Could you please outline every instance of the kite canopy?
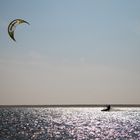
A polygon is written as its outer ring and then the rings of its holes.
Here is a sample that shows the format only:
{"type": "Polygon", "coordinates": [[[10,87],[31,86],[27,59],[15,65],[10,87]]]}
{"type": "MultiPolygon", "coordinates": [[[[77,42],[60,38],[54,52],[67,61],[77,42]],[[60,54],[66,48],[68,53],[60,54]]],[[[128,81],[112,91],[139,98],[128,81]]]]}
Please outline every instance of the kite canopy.
{"type": "Polygon", "coordinates": [[[16,41],[14,37],[14,32],[17,26],[18,25],[24,23],[28,24],[28,25],[30,24],[26,21],[21,19],[16,19],[14,20],[9,24],[8,29],[8,33],[11,38],[15,41],[16,41]]]}

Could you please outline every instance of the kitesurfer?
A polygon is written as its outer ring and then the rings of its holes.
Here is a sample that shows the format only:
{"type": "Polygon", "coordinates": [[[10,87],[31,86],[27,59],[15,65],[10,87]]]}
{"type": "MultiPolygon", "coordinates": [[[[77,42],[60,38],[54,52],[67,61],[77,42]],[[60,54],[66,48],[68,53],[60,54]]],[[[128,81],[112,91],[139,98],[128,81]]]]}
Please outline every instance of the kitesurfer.
{"type": "Polygon", "coordinates": [[[110,111],[111,107],[110,105],[107,105],[105,109],[101,110],[102,111],[110,111]]]}

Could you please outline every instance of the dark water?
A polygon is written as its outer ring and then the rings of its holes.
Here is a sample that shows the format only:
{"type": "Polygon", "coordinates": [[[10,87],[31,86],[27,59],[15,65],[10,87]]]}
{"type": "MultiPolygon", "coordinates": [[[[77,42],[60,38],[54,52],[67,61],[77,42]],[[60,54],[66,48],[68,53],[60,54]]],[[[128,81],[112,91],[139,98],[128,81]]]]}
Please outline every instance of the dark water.
{"type": "Polygon", "coordinates": [[[115,140],[113,139],[122,140],[140,140],[140,108],[115,108],[110,112],[100,112],[101,108],[0,108],[0,140],[115,140]]]}

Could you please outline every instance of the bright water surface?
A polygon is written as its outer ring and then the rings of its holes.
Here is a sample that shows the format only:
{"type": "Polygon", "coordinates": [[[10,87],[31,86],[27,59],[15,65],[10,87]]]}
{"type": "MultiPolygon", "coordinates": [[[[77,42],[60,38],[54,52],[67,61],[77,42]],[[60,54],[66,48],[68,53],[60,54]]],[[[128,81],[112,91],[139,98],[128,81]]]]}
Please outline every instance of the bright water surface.
{"type": "Polygon", "coordinates": [[[101,109],[103,109],[98,107],[88,108],[25,108],[19,107],[21,108],[0,108],[0,140],[115,140],[113,139],[122,140],[140,140],[140,108],[114,108],[109,112],[102,112],[101,109]]]}

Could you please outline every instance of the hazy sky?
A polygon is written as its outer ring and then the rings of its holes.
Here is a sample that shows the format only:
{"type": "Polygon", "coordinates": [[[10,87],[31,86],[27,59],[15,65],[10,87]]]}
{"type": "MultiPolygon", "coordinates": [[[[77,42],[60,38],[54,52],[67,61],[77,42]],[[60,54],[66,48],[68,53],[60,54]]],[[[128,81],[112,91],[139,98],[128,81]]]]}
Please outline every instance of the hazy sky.
{"type": "Polygon", "coordinates": [[[56,0],[5,0],[0,0],[0,104],[72,104],[106,104],[110,103],[119,104],[140,104],[140,0],[56,0]],[[20,25],[16,28],[15,35],[17,42],[12,41],[7,33],[7,27],[10,22],[17,18],[21,18],[29,22],[30,26],[24,24],[20,25]]]}

